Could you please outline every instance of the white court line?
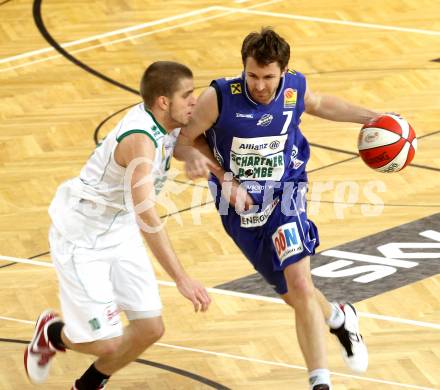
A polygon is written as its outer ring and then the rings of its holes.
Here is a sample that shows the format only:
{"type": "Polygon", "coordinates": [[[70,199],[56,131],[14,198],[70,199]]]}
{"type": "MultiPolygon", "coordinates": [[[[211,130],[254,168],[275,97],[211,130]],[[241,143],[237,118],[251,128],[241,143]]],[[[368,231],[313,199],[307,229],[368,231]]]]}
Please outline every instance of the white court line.
{"type": "MultiPolygon", "coordinates": [[[[71,54],[75,54],[95,49],[101,47],[113,45],[122,42],[163,32],[171,30],[182,27],[184,27],[222,17],[234,13],[230,11],[227,11],[222,13],[200,19],[190,21],[163,28],[156,30],[138,34],[127,37],[122,38],[107,42],[101,43],[83,48],[75,50],[68,52],[71,54]]],[[[48,61],[54,59],[63,57],[60,53],[52,56],[41,58],[36,60],[13,66],[5,68],[0,68],[0,73],[9,71],[35,64],[48,61]]]]}
{"type": "MultiPolygon", "coordinates": [[[[221,352],[218,352],[195,348],[186,347],[164,343],[156,342],[154,346],[186,351],[210,355],[249,362],[293,369],[307,371],[307,368],[303,366],[274,361],[266,360],[243,356],[221,352]]],[[[332,376],[337,376],[370,382],[377,383],[405,388],[425,390],[435,390],[432,388],[425,387],[397,382],[362,376],[347,374],[336,372],[331,372],[332,376]]],[[[0,320],[4,320],[34,325],[35,321],[24,320],[10,317],[0,316],[0,320]]]]}
{"type": "MultiPolygon", "coordinates": [[[[59,45],[64,48],[65,48],[74,46],[96,40],[130,32],[149,27],[193,16],[212,11],[218,10],[218,7],[209,7],[173,16],[164,18],[149,22],[104,33],[73,41],[59,45]]],[[[3,63],[25,58],[36,55],[42,54],[47,52],[54,51],[54,47],[48,47],[41,49],[32,51],[9,57],[0,60],[0,64],[3,63]]]]}
{"type": "Polygon", "coordinates": [[[390,30],[394,31],[415,33],[429,35],[440,36],[440,31],[428,30],[413,28],[402,27],[368,23],[325,18],[311,17],[307,16],[263,11],[252,10],[244,8],[244,9],[219,6],[217,7],[224,10],[233,10],[238,13],[250,14],[264,16],[269,16],[288,19],[306,21],[316,22],[330,24],[335,24],[366,28],[384,30],[390,30]]]}
{"type": "MultiPolygon", "coordinates": [[[[282,367],[290,368],[307,371],[307,368],[303,366],[295,365],[290,364],[281,362],[271,361],[254,358],[246,357],[238,355],[226,353],[209,351],[200,349],[185,347],[177,346],[158,342],[153,345],[169,348],[194,352],[218,356],[232,359],[241,360],[275,366],[282,367]]],[[[332,371],[331,374],[335,376],[339,376],[349,378],[370,382],[407,388],[425,390],[435,390],[435,389],[427,387],[396,382],[383,380],[375,378],[341,373],[332,371]]]]}
{"type": "Polygon", "coordinates": [[[28,324],[35,324],[35,321],[24,320],[10,317],[0,316],[0,320],[3,320],[16,322],[28,324]]]}
{"type": "MultiPolygon", "coordinates": [[[[74,46],[91,41],[129,32],[156,25],[212,11],[224,11],[219,5],[209,7],[170,17],[165,18],[150,22],[109,32],[70,42],[59,45],[64,48],[74,46]]],[[[232,8],[224,13],[176,25],[146,33],[140,34],[102,43],[74,51],[71,51],[72,54],[86,51],[101,47],[109,46],[118,43],[148,35],[170,30],[181,27],[203,22],[228,15],[235,12],[237,8],[232,8]]],[[[5,58],[0,60],[0,64],[41,54],[56,50],[52,47],[47,47],[42,49],[36,50],[5,58]]],[[[51,60],[52,59],[62,57],[59,53],[56,55],[28,62],[15,66],[0,69],[0,72],[4,72],[51,60]]],[[[252,9],[276,3],[284,0],[271,0],[248,7],[248,9],[252,9]]]]}
{"type": "MultiPolygon", "coordinates": [[[[440,330],[440,324],[424,322],[396,317],[364,312],[358,312],[359,316],[373,319],[408,325],[440,330]]],[[[232,291],[214,288],[207,288],[207,291],[214,294],[237,297],[247,299],[262,301],[280,304],[286,304],[283,300],[279,298],[268,297],[232,291]]],[[[8,261],[39,266],[54,268],[53,264],[49,262],[45,262],[27,259],[18,258],[7,256],[0,256],[0,260],[8,261]]],[[[175,283],[168,281],[158,281],[159,285],[175,287],[175,283]]]]}
{"type": "MultiPolygon", "coordinates": [[[[105,33],[60,45],[65,48],[98,39],[124,33],[159,24],[212,11],[217,11],[222,10],[227,12],[221,14],[192,21],[145,33],[119,39],[94,45],[71,52],[73,54],[111,45],[133,39],[166,31],[181,27],[187,26],[221,17],[234,13],[240,13],[255,14],[265,16],[269,16],[299,20],[333,24],[347,25],[375,29],[381,29],[398,31],[403,32],[410,32],[431,35],[440,35],[439,31],[426,30],[393,26],[366,23],[304,16],[300,15],[294,15],[264,11],[255,11],[252,9],[280,2],[281,0],[273,0],[253,5],[247,8],[237,8],[218,6],[213,6],[166,18],[106,33],[105,33]]],[[[18,65],[0,69],[0,73],[5,72],[62,57],[60,54],[32,61],[18,65]]],[[[10,62],[14,60],[24,58],[55,50],[51,47],[33,51],[0,60],[0,64],[4,62],[10,62]]],[[[237,2],[244,2],[248,0],[237,0],[237,2]]]]}

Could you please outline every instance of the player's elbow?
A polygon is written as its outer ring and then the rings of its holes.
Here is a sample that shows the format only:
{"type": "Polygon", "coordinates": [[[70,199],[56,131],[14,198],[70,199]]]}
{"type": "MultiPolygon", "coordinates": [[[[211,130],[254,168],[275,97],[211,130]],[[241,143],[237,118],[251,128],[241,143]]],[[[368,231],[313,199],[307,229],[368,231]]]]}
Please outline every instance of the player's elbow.
{"type": "Polygon", "coordinates": [[[313,98],[308,98],[305,102],[305,112],[311,115],[320,116],[320,112],[322,108],[322,96],[315,94],[314,93],[313,98]]]}

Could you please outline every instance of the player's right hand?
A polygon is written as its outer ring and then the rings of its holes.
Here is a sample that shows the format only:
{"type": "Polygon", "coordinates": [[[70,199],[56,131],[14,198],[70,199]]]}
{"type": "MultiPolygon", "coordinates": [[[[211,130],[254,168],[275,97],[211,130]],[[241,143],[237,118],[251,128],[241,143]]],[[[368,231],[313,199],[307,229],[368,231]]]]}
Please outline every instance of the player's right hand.
{"type": "Polygon", "coordinates": [[[193,303],[194,308],[195,312],[201,311],[203,312],[207,311],[210,303],[211,303],[211,299],[208,294],[206,289],[200,282],[196,281],[185,275],[185,276],[177,280],[176,281],[176,285],[179,291],[182,295],[193,303]]]}

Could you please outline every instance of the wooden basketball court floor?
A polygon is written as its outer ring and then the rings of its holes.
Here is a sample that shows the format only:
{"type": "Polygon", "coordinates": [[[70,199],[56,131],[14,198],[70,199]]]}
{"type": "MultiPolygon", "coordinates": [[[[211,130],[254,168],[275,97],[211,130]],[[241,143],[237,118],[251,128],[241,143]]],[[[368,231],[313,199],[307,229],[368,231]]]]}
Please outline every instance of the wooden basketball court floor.
{"type": "MultiPolygon", "coordinates": [[[[344,295],[347,288],[366,292],[365,299],[354,299],[361,314],[361,327],[370,352],[370,368],[364,375],[354,375],[345,368],[335,340],[328,336],[329,359],[335,389],[440,389],[440,220],[439,216],[440,124],[440,3],[428,0],[350,1],[225,0],[161,1],[110,0],[106,1],[0,0],[0,327],[0,389],[35,389],[27,380],[22,365],[23,344],[30,339],[35,318],[45,307],[59,308],[56,277],[48,253],[47,232],[49,224],[47,208],[60,182],[77,174],[94,147],[94,133],[101,139],[123,115],[126,107],[140,101],[136,91],[142,70],[156,59],[182,61],[193,69],[199,93],[213,78],[237,75],[241,69],[239,50],[242,39],[249,32],[269,24],[289,40],[294,50],[290,67],[304,73],[312,90],[335,95],[382,112],[397,112],[409,120],[419,135],[419,148],[413,164],[400,173],[381,174],[368,169],[356,155],[357,124],[328,122],[305,115],[301,128],[312,145],[312,157],[308,167],[312,190],[309,194],[310,217],[319,226],[322,252],[346,244],[349,251],[360,253],[363,241],[365,252],[377,260],[346,262],[345,278],[337,278],[336,270],[314,279],[326,281],[325,293],[344,295]],[[379,261],[375,247],[386,242],[399,242],[400,257],[379,261]],[[376,273],[378,290],[356,279],[376,273]],[[396,260],[417,262],[416,266],[397,266],[387,274],[396,260]],[[367,267],[350,271],[350,264],[367,267]]],[[[293,313],[276,299],[263,296],[258,280],[248,293],[240,293],[240,281],[255,273],[223,230],[203,181],[188,182],[178,161],[174,163],[167,193],[159,209],[162,215],[170,214],[166,225],[174,246],[189,273],[210,288],[213,303],[208,313],[196,315],[154,260],[160,284],[167,332],[161,341],[112,378],[109,389],[307,389],[305,366],[295,339],[293,313]],[[238,288],[226,286],[233,281],[238,288]]],[[[93,359],[69,351],[55,359],[50,379],[41,389],[67,389],[93,359]]]]}

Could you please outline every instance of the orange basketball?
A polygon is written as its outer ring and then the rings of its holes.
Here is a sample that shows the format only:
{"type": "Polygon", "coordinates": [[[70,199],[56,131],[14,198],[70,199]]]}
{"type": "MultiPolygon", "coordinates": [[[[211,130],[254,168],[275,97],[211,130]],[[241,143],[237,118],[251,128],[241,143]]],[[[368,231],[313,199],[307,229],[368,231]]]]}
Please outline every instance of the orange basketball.
{"type": "Polygon", "coordinates": [[[371,168],[378,171],[387,173],[400,171],[410,163],[414,157],[417,146],[417,138],[414,130],[406,120],[396,115],[389,114],[377,117],[363,126],[358,137],[358,147],[359,153],[364,162],[371,168]]]}

